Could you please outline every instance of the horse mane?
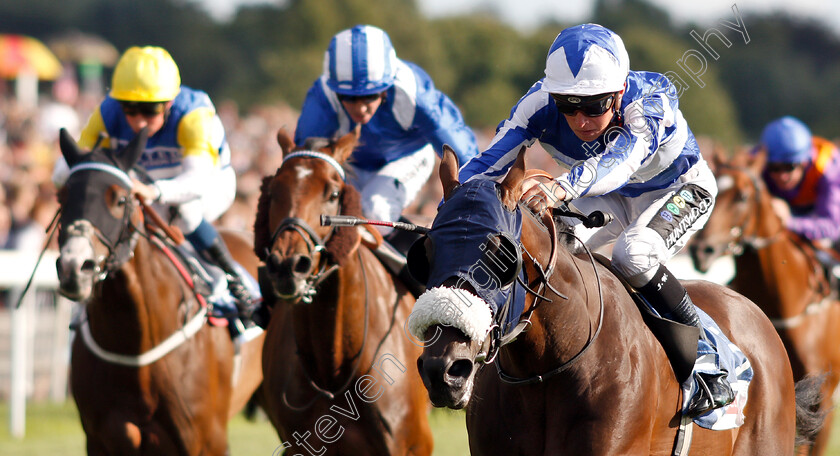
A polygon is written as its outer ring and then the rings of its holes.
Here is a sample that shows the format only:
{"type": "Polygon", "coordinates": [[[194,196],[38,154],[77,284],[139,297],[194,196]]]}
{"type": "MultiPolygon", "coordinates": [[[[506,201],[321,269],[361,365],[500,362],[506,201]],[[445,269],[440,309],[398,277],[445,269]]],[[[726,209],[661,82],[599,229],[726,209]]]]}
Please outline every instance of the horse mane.
{"type": "Polygon", "coordinates": [[[575,233],[574,228],[559,217],[555,217],[554,220],[556,234],[558,242],[566,248],[571,254],[576,255],[585,251],[585,247],[583,243],[575,233]]]}
{"type": "Polygon", "coordinates": [[[260,193],[257,206],[257,211],[254,226],[254,252],[261,261],[266,261],[266,256],[270,247],[271,233],[269,225],[269,212],[271,200],[269,190],[270,184],[279,172],[279,167],[274,176],[269,175],[263,177],[260,187],[260,193]]]}
{"type": "MultiPolygon", "coordinates": [[[[279,167],[274,176],[265,176],[261,183],[256,216],[254,224],[254,252],[260,260],[266,261],[266,254],[270,249],[271,238],[273,234],[269,225],[269,215],[271,203],[270,184],[279,173],[279,167]]],[[[346,263],[357,244],[359,234],[356,227],[336,227],[334,233],[326,243],[326,252],[328,259],[342,266],[346,263]]],[[[353,186],[348,184],[342,190],[340,205],[342,215],[348,215],[363,217],[360,193],[353,186]]]]}

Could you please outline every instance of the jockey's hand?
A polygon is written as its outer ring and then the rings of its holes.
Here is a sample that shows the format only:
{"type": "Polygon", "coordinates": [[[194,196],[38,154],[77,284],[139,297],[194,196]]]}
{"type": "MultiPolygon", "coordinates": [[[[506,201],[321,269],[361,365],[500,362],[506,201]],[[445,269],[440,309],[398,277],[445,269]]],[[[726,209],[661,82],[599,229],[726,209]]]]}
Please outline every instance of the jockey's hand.
{"type": "Polygon", "coordinates": [[[153,185],[148,185],[136,179],[132,179],[133,181],[132,194],[143,200],[147,204],[153,203],[158,201],[160,197],[160,192],[159,188],[153,185]]]}
{"type": "Polygon", "coordinates": [[[520,199],[530,210],[536,214],[541,214],[546,210],[558,204],[564,200],[566,196],[566,191],[554,181],[550,181],[545,183],[541,183],[533,186],[523,193],[520,199]]]}
{"type": "Polygon", "coordinates": [[[791,218],[791,212],[790,207],[788,202],[780,198],[773,198],[771,203],[773,210],[776,214],[781,220],[784,226],[786,226],[791,218]]]}

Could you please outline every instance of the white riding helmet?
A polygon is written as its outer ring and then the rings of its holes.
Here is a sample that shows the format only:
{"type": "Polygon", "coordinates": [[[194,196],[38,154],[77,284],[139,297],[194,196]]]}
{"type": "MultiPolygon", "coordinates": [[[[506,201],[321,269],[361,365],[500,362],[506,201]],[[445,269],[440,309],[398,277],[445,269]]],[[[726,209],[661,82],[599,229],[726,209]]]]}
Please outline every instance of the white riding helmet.
{"type": "Polygon", "coordinates": [[[339,94],[354,96],[363,96],[382,92],[393,85],[398,61],[389,37],[384,31],[376,27],[367,25],[358,25],[352,28],[340,32],[333,37],[325,54],[323,66],[323,73],[329,87],[339,94]]]}
{"type": "Polygon", "coordinates": [[[551,93],[568,95],[589,96],[619,91],[623,89],[629,72],[629,58],[621,38],[614,32],[598,24],[583,24],[562,30],[554,41],[548,53],[542,90],[551,93]]]}

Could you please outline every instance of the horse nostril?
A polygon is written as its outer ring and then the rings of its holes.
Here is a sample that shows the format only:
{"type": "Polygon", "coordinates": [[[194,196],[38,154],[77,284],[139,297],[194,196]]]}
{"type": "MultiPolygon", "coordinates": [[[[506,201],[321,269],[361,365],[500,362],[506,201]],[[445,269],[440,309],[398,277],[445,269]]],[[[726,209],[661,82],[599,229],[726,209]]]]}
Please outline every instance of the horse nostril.
{"type": "Polygon", "coordinates": [[[308,273],[310,271],[312,264],[312,260],[307,256],[302,255],[297,257],[294,265],[293,270],[295,273],[304,274],[308,273]]]}
{"type": "Polygon", "coordinates": [[[96,269],[96,265],[94,261],[92,260],[85,260],[82,265],[80,269],[81,272],[89,274],[93,274],[94,273],[96,269]]]}
{"type": "Polygon", "coordinates": [[[448,375],[455,378],[467,378],[471,373],[473,368],[473,364],[470,360],[466,359],[462,359],[456,361],[452,363],[447,372],[448,375]]]}
{"type": "Polygon", "coordinates": [[[703,250],[704,253],[710,255],[714,253],[714,247],[710,246],[706,246],[703,250]]]}

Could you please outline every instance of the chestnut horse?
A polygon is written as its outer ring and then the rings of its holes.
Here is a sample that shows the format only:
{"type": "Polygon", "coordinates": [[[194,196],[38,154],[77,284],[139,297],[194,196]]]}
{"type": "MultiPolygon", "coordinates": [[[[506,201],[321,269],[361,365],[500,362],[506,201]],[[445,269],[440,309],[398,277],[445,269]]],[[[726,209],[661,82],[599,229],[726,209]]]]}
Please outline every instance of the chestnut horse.
{"type": "MultiPolygon", "coordinates": [[[[228,451],[227,423],[230,416],[242,408],[261,382],[260,358],[263,336],[241,346],[243,368],[234,373],[234,346],[227,328],[206,325],[206,307],[171,258],[162,236],[145,226],[144,209],[130,194],[132,183],[127,174],[144,150],[145,129],[126,147],[114,152],[98,148],[83,154],[66,131],[61,131],[61,149],[71,173],[60,195],[61,211],[57,270],[60,282],[59,291],[66,297],[83,303],[86,315],[72,344],[71,387],[87,439],[87,453],[93,455],[224,455],[228,451]]],[[[254,275],[258,265],[247,237],[230,234],[224,238],[239,263],[254,275]]]]}
{"type": "MultiPolygon", "coordinates": [[[[640,311],[619,279],[581,247],[572,251],[576,239],[565,224],[557,232],[549,211],[539,218],[518,207],[525,177],[524,148],[502,183],[474,180],[458,185],[456,155],[447,148],[440,170],[445,200],[427,238],[409,251],[409,266],[420,276],[426,276],[430,296],[436,292],[465,299],[464,305],[455,305],[449,298],[426,301],[421,295],[410,318],[409,330],[427,343],[417,365],[434,405],[467,409],[467,426],[473,455],[667,455],[674,454],[681,417],[681,390],[665,351],[643,321],[640,311]],[[475,248],[492,253],[494,263],[509,257],[489,275],[502,277],[521,257],[522,283],[530,289],[514,322],[527,323],[517,338],[499,341],[495,325],[491,326],[492,343],[487,351],[482,320],[492,318],[489,302],[477,296],[474,286],[455,276],[456,271],[472,271],[476,264],[465,264],[459,252],[469,257],[472,246],[457,248],[444,236],[434,236],[444,215],[470,221],[469,227],[489,241],[475,248]],[[472,221],[480,214],[510,214],[518,232],[521,227],[521,245],[511,233],[472,221]],[[495,369],[479,369],[479,361],[488,362],[495,357],[495,369]],[[464,314],[461,327],[452,326],[452,314],[464,314]],[[435,311],[421,316],[424,301],[435,311]],[[480,193],[484,195],[480,202],[470,199],[480,193]]],[[[784,348],[768,319],[752,302],[724,287],[700,280],[684,283],[694,302],[704,309],[745,353],[755,373],[750,385],[744,423],[738,428],[716,431],[694,427],[691,455],[788,455],[793,452],[796,433],[796,410],[794,382],[784,348]]],[[[497,281],[503,285],[516,279],[516,274],[497,281]]]]}
{"type": "Polygon", "coordinates": [[[810,375],[826,374],[823,389],[821,409],[826,415],[825,425],[815,441],[810,454],[823,454],[829,439],[833,409],[833,394],[840,380],[840,304],[835,293],[830,293],[828,281],[815,254],[814,246],[785,228],[773,211],[772,198],[760,176],[766,159],[765,154],[740,154],[728,162],[720,156],[715,157],[715,167],[720,188],[715,209],[703,230],[696,234],[689,248],[696,268],[702,272],[707,271],[713,261],[721,255],[734,254],[735,272],[730,287],[757,303],[774,325],[787,349],[795,381],[810,375]]]}
{"type": "Polygon", "coordinates": [[[359,138],[354,131],[332,143],[294,152],[292,141],[281,129],[277,136],[285,157],[279,170],[263,180],[255,225],[255,252],[265,261],[268,281],[260,280],[265,299],[275,299],[263,353],[264,387],[268,414],[290,454],[321,453],[326,450],[333,455],[430,455],[433,445],[428,419],[429,405],[413,363],[421,350],[404,336],[403,328],[415,299],[398,279],[391,276],[362,240],[357,227],[320,227],[320,215],[362,215],[359,191],[345,183],[341,164],[350,156],[359,138]]]}

